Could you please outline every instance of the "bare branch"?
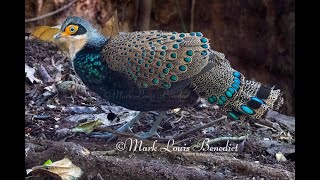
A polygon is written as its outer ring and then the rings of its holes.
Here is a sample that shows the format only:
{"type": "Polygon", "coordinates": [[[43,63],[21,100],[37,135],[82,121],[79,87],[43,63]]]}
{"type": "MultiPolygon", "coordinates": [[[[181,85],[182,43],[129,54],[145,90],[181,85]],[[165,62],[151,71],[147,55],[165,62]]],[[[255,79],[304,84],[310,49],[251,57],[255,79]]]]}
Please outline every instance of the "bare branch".
{"type": "Polygon", "coordinates": [[[25,23],[30,22],[36,21],[42,19],[46,18],[59,13],[63,11],[68,8],[77,1],[79,0],[74,0],[72,1],[68,4],[52,12],[42,15],[41,16],[29,19],[27,19],[26,18],[25,23]]]}

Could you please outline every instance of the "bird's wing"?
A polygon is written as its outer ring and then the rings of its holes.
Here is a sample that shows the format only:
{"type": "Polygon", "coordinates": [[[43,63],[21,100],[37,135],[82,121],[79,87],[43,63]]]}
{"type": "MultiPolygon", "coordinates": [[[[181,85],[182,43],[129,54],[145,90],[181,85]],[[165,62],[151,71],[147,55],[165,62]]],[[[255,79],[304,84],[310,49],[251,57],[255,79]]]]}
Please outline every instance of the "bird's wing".
{"type": "Polygon", "coordinates": [[[170,88],[172,84],[189,79],[201,72],[201,71],[208,63],[210,49],[208,39],[204,37],[200,32],[192,33],[181,33],[157,31],[143,31],[137,32],[123,34],[109,40],[102,51],[102,55],[108,66],[111,69],[125,74],[141,87],[155,87],[170,88]]]}

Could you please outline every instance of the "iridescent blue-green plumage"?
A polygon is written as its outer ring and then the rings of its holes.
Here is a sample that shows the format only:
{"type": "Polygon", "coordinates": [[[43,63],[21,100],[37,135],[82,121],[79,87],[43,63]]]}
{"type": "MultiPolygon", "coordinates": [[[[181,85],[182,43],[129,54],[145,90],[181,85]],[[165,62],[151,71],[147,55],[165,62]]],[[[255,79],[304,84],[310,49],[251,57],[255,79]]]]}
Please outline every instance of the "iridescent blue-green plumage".
{"type": "Polygon", "coordinates": [[[178,91],[176,92],[163,89],[154,88],[144,89],[139,88],[135,83],[122,74],[107,67],[105,63],[101,58],[101,56],[98,51],[82,49],[73,60],[74,68],[77,74],[87,87],[98,94],[102,97],[111,102],[130,109],[142,111],[163,110],[183,106],[191,105],[195,103],[198,97],[195,92],[187,90],[178,91]]]}

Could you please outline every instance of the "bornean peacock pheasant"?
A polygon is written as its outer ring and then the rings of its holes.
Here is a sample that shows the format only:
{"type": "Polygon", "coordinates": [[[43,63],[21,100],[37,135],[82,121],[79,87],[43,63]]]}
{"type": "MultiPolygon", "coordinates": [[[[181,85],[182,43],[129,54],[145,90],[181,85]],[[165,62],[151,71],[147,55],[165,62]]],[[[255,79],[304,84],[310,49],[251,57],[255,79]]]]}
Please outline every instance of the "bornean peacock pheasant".
{"type": "MultiPolygon", "coordinates": [[[[132,32],[119,35],[113,38],[103,36],[86,20],[76,17],[68,17],[61,27],[60,32],[56,35],[54,40],[56,44],[66,47],[73,64],[76,73],[87,87],[108,101],[132,110],[144,111],[163,111],[149,132],[139,137],[147,138],[155,134],[164,112],[169,109],[174,108],[194,105],[200,97],[206,99],[209,103],[218,105],[231,119],[239,120],[249,117],[260,119],[271,109],[277,110],[283,103],[282,94],[279,89],[263,85],[261,83],[245,79],[245,76],[231,67],[229,62],[223,54],[211,49],[209,41],[201,32],[182,33],[159,31],[161,30],[132,32]]],[[[117,131],[125,131],[142,116],[140,114],[117,131]]]]}

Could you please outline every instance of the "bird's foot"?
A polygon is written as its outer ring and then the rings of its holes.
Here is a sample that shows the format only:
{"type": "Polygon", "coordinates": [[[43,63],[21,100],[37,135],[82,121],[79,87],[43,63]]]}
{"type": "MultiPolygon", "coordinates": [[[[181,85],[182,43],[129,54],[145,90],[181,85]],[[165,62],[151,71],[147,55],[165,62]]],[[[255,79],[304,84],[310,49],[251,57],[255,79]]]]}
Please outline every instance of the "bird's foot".
{"type": "MultiPolygon", "coordinates": [[[[140,112],[137,116],[122,126],[120,128],[115,131],[121,133],[122,133],[128,130],[132,131],[130,130],[132,129],[130,129],[132,125],[138,121],[141,117],[145,116],[146,113],[144,112],[140,112]]],[[[100,133],[94,132],[96,133],[91,133],[91,137],[101,138],[108,139],[107,142],[110,143],[108,142],[113,142],[117,140],[118,136],[116,134],[110,133],[100,133]]]]}
{"type": "MultiPolygon", "coordinates": [[[[107,142],[107,143],[114,142],[118,139],[118,135],[113,133],[106,133],[92,132],[90,135],[90,137],[99,138],[108,139],[107,142]]],[[[127,125],[129,124],[125,124],[125,125],[116,130],[116,132],[121,133],[125,132],[126,130],[130,130],[131,132],[130,126],[127,125]]]]}
{"type": "Polygon", "coordinates": [[[158,133],[157,134],[157,130],[161,122],[163,117],[166,113],[166,111],[161,111],[159,115],[149,131],[147,132],[141,132],[135,135],[138,138],[143,139],[147,139],[153,136],[155,136],[160,137],[158,133]]]}

